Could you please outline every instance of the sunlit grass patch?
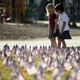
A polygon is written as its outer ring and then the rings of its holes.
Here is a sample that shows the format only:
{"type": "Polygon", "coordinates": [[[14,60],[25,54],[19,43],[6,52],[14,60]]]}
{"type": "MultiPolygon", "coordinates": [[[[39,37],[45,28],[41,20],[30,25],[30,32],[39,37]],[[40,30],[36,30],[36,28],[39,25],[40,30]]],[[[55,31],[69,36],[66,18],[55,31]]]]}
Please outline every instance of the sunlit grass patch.
{"type": "Polygon", "coordinates": [[[32,76],[28,75],[27,71],[25,71],[22,69],[20,69],[21,72],[25,80],[32,80],[34,75],[30,75],[32,76]]]}
{"type": "Polygon", "coordinates": [[[65,71],[63,75],[62,76],[62,80],[65,80],[69,78],[71,71],[65,71]]]}
{"type": "Polygon", "coordinates": [[[54,71],[45,71],[45,76],[46,74],[45,79],[46,80],[53,80],[52,73],[54,71]]]}
{"type": "Polygon", "coordinates": [[[35,64],[36,67],[38,65],[40,60],[40,56],[39,55],[34,58],[35,64]]]}
{"type": "Polygon", "coordinates": [[[0,76],[2,79],[3,80],[11,80],[11,69],[7,68],[5,68],[1,59],[0,60],[0,76]]]}

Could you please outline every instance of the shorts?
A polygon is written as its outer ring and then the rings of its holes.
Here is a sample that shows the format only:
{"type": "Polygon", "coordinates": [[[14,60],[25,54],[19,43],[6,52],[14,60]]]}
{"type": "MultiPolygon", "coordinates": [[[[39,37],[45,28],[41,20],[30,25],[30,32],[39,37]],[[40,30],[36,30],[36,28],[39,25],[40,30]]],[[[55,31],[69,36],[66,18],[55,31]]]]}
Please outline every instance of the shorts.
{"type": "Polygon", "coordinates": [[[61,34],[59,33],[58,39],[71,39],[71,36],[68,29],[67,31],[65,31],[61,34]]]}
{"type": "Polygon", "coordinates": [[[54,31],[49,32],[49,39],[56,37],[60,36],[59,35],[59,30],[56,30],[56,33],[52,32],[54,31]]]}

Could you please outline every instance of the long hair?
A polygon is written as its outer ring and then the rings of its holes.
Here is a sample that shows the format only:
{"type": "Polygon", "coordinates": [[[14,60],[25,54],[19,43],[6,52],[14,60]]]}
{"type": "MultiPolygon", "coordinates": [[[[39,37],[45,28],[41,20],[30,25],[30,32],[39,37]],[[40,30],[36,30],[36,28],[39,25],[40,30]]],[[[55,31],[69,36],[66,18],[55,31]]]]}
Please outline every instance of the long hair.
{"type": "Polygon", "coordinates": [[[52,4],[50,3],[46,5],[46,7],[47,17],[49,14],[48,9],[53,8],[53,12],[54,12],[54,8],[52,4]]]}

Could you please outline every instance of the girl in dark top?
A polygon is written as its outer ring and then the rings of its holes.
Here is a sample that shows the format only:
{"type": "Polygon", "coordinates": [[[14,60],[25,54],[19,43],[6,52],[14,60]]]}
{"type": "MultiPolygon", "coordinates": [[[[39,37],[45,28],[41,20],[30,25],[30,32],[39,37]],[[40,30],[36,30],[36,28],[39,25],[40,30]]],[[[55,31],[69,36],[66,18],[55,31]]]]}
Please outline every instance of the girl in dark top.
{"type": "Polygon", "coordinates": [[[50,2],[46,7],[47,14],[49,22],[49,38],[51,42],[51,47],[55,48],[56,46],[57,48],[56,38],[58,35],[57,31],[56,33],[57,29],[57,16],[54,12],[54,8],[52,4],[50,2]]]}

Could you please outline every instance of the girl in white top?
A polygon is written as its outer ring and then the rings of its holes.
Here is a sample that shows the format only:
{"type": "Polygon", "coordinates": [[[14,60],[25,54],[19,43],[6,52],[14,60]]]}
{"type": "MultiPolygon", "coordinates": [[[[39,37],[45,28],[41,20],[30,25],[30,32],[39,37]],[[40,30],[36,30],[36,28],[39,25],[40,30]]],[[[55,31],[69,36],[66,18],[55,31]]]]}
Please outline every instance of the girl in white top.
{"type": "Polygon", "coordinates": [[[64,49],[66,46],[65,38],[66,39],[71,39],[71,37],[69,31],[69,27],[68,22],[69,24],[69,19],[66,13],[65,13],[63,5],[61,5],[60,3],[55,6],[55,11],[59,14],[58,21],[59,34],[58,39],[58,47],[60,47],[62,42],[63,46],[64,49]]]}

